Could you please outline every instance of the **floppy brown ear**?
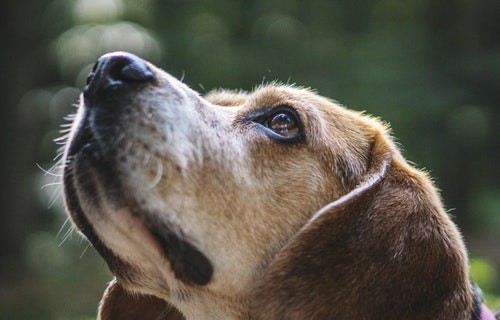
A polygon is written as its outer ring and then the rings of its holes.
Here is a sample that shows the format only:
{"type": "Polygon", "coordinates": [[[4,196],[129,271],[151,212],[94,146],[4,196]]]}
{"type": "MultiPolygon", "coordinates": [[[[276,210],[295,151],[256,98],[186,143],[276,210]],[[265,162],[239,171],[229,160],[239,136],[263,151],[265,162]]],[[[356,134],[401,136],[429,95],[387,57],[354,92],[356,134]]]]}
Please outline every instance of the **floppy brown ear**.
{"type": "Polygon", "coordinates": [[[399,154],[383,136],[378,136],[372,149],[370,171],[360,185],[316,214],[278,255],[271,264],[256,289],[252,304],[255,319],[470,319],[472,310],[472,293],[467,274],[467,258],[459,233],[442,207],[439,197],[432,184],[425,175],[406,164],[399,154]]]}
{"type": "Polygon", "coordinates": [[[139,319],[144,320],[184,320],[185,318],[174,308],[170,304],[163,300],[149,295],[140,295],[132,294],[127,291],[114,279],[108,286],[100,303],[98,318],[100,320],[135,320],[139,319]]]}

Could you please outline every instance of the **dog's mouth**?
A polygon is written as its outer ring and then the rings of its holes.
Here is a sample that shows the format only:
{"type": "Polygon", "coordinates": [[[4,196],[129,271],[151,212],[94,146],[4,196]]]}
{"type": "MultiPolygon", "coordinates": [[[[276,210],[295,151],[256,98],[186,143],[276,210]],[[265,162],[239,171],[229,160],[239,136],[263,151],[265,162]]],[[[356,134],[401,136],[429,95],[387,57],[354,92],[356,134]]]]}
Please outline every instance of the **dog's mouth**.
{"type": "MultiPolygon", "coordinates": [[[[204,285],[210,282],[213,272],[212,265],[206,256],[182,236],[181,232],[173,232],[171,227],[152,218],[152,214],[143,209],[134,200],[133,192],[123,184],[117,164],[116,152],[101,140],[112,132],[113,125],[102,125],[102,119],[96,121],[100,111],[95,106],[98,89],[91,87],[85,91],[83,105],[75,122],[74,134],[68,144],[65,156],[65,165],[63,177],[66,203],[69,212],[76,226],[88,239],[107,263],[112,272],[118,277],[132,283],[140,273],[135,270],[136,261],[129,261],[121,251],[126,244],[114,243],[112,237],[108,234],[103,235],[103,230],[98,224],[100,220],[105,220],[115,226],[114,232],[121,231],[120,239],[134,238],[138,245],[148,245],[167,260],[176,278],[188,284],[204,285]],[[128,231],[137,231],[136,235],[126,235],[128,231]],[[90,219],[89,216],[98,218],[90,219]]],[[[102,69],[106,62],[110,64],[119,57],[123,69],[132,69],[133,80],[141,79],[137,74],[137,69],[146,68],[137,61],[135,56],[122,55],[117,58],[110,56],[107,61],[100,61],[102,69]]],[[[98,68],[92,76],[95,83],[103,82],[103,71],[98,68]]],[[[114,72],[113,87],[119,86],[120,82],[116,78],[116,67],[109,72],[114,72]]]]}

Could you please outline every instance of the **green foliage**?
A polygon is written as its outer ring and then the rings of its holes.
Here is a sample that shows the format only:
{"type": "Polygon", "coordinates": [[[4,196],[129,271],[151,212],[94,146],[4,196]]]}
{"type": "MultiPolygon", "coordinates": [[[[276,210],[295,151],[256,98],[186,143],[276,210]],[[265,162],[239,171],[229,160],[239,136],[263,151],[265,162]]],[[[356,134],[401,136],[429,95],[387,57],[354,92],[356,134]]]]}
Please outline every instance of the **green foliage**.
{"type": "Polygon", "coordinates": [[[484,298],[487,305],[494,309],[500,309],[500,295],[491,293],[496,286],[498,288],[500,280],[500,274],[491,263],[485,259],[471,259],[470,264],[470,273],[472,278],[483,291],[484,293],[484,298]]]}
{"type": "Polygon", "coordinates": [[[68,230],[65,241],[62,236],[56,237],[52,231],[48,232],[43,231],[32,234],[26,239],[24,257],[29,269],[23,272],[30,277],[22,277],[6,284],[6,288],[9,288],[10,294],[4,295],[0,301],[0,319],[32,320],[37,319],[95,319],[98,303],[107,284],[112,278],[105,264],[95,251],[79,236],[68,230]]]}

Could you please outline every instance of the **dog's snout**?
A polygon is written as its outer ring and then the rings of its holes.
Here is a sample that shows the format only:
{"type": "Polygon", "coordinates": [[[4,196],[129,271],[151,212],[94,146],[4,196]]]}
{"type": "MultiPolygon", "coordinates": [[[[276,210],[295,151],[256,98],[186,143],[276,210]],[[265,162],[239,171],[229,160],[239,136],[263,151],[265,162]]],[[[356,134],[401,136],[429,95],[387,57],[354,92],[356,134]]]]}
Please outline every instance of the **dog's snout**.
{"type": "Polygon", "coordinates": [[[92,86],[97,88],[109,86],[116,86],[128,84],[149,82],[154,80],[154,74],[150,69],[144,60],[132,54],[123,52],[114,52],[100,57],[87,77],[87,86],[92,86]]]}

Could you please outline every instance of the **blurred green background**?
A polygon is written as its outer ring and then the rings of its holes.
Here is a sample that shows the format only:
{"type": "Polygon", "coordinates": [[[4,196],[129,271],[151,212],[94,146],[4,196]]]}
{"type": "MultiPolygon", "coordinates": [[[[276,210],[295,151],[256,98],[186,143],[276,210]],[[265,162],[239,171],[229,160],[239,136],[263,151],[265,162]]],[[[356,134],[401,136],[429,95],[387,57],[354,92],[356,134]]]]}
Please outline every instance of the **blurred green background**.
{"type": "Polygon", "coordinates": [[[159,65],[202,93],[218,87],[251,89],[261,83],[275,80],[316,88],[320,93],[358,110],[365,110],[390,122],[406,158],[431,172],[454,219],[463,232],[472,260],[472,273],[485,291],[490,304],[500,309],[500,142],[500,2],[496,0],[393,0],[337,1],[259,0],[247,1],[211,0],[205,1],[183,0],[24,0],[4,2],[0,5],[1,72],[0,145],[4,153],[1,157],[0,264],[0,319],[92,319],[106,283],[111,277],[104,263],[87,243],[66,224],[57,169],[51,170],[58,147],[53,141],[58,135],[64,116],[71,113],[89,70],[100,54],[117,50],[133,52],[159,65]]]}

